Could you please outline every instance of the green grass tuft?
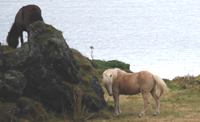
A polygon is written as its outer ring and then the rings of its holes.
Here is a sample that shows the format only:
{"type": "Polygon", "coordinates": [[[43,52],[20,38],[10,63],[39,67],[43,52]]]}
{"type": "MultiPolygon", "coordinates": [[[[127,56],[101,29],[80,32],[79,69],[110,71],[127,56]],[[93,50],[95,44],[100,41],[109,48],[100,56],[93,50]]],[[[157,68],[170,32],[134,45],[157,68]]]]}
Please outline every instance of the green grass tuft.
{"type": "Polygon", "coordinates": [[[95,64],[96,63],[100,68],[104,69],[113,68],[119,68],[123,70],[128,71],[130,67],[130,65],[116,60],[106,61],[97,60],[93,60],[95,64]]]}

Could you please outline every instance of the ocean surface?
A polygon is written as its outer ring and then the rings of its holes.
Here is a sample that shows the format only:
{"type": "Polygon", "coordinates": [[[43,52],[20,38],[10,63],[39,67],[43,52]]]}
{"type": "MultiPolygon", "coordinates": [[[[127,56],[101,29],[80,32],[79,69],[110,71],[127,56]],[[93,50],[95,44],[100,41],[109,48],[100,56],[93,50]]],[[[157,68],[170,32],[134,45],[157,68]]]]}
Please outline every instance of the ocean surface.
{"type": "MultiPolygon", "coordinates": [[[[98,59],[107,61],[110,60],[118,60],[130,64],[130,68],[134,73],[143,70],[147,70],[163,78],[172,79],[177,76],[183,76],[187,75],[196,76],[200,74],[200,0],[48,0],[44,1],[38,0],[0,0],[0,9],[1,13],[0,20],[0,42],[6,46],[6,37],[14,20],[17,11],[23,6],[29,4],[37,4],[41,9],[43,18],[45,23],[53,25],[57,29],[62,31],[65,39],[70,48],[76,49],[82,53],[85,56],[91,59],[91,51],[90,46],[94,46],[93,55],[94,59],[98,59]]],[[[27,41],[27,36],[24,31],[25,36],[24,37],[27,41]]]]}

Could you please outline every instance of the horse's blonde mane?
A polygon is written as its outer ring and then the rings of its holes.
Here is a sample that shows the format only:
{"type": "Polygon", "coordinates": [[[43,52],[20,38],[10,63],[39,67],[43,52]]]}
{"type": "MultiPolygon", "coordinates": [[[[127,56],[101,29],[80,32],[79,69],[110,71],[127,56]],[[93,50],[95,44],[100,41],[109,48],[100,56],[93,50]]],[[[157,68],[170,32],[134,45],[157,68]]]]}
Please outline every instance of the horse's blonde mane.
{"type": "Polygon", "coordinates": [[[121,73],[127,73],[125,71],[118,68],[112,68],[108,69],[103,72],[103,76],[105,76],[110,77],[106,75],[111,74],[112,74],[113,81],[115,81],[117,77],[118,72],[121,73]]]}

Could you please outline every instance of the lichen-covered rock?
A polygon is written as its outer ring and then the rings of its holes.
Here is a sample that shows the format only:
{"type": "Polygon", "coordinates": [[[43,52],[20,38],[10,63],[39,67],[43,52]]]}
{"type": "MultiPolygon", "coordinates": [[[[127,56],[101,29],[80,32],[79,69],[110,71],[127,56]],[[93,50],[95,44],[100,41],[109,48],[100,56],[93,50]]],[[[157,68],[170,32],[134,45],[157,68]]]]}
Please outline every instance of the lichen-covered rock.
{"type": "Polygon", "coordinates": [[[90,83],[93,90],[96,94],[97,95],[97,99],[93,99],[93,101],[95,104],[95,106],[90,107],[95,111],[96,110],[103,109],[103,106],[104,108],[107,104],[104,98],[104,92],[101,86],[100,86],[98,78],[96,76],[92,76],[90,80],[90,83]]]}
{"type": "MultiPolygon", "coordinates": [[[[82,79],[78,74],[79,70],[79,64],[75,59],[73,54],[62,35],[62,32],[57,30],[52,26],[39,21],[29,25],[28,29],[29,35],[28,39],[28,43],[24,43],[20,50],[15,52],[5,53],[3,57],[4,57],[4,61],[1,63],[0,67],[5,67],[2,69],[11,70],[16,70],[22,73],[27,82],[26,87],[24,88],[22,96],[30,98],[34,100],[39,100],[42,105],[49,109],[54,110],[58,112],[63,112],[63,109],[69,111],[73,110],[72,106],[70,101],[74,101],[74,89],[75,87],[79,88],[80,83],[82,87],[88,87],[84,83],[82,79]]],[[[99,89],[97,92],[91,90],[91,93],[97,94],[93,96],[88,95],[88,91],[86,92],[80,88],[82,92],[82,104],[85,108],[85,110],[92,111],[97,111],[101,109],[105,106],[105,101],[102,97],[102,91],[98,87],[101,87],[98,83],[97,86],[91,85],[95,89],[99,89]],[[85,101],[89,101],[88,104],[84,105],[85,101]]],[[[5,81],[2,79],[3,83],[5,81]]]]}
{"type": "MultiPolygon", "coordinates": [[[[36,101],[34,101],[30,99],[23,97],[21,97],[17,102],[13,108],[9,111],[9,114],[13,115],[18,118],[23,118],[29,120],[33,119],[33,118],[38,120],[39,121],[43,121],[48,120],[48,116],[43,106],[43,105],[36,101]]],[[[31,120],[33,121],[35,120],[31,120]]]]}
{"type": "Polygon", "coordinates": [[[43,105],[36,101],[32,100],[28,98],[22,97],[20,97],[18,101],[15,103],[0,103],[0,122],[16,122],[39,121],[41,122],[46,121],[50,118],[49,117],[44,108],[43,105]]]}
{"type": "Polygon", "coordinates": [[[22,94],[27,82],[23,74],[20,72],[16,70],[7,70],[9,71],[5,72],[1,80],[0,81],[0,101],[5,102],[15,102],[19,99],[22,94]]]}

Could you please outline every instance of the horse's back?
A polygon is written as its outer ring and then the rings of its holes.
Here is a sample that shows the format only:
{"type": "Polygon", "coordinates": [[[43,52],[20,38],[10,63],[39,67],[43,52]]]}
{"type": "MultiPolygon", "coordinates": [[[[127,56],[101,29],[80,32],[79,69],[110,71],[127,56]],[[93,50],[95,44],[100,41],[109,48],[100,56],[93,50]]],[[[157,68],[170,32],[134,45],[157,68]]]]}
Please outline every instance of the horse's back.
{"type": "Polygon", "coordinates": [[[41,15],[41,10],[38,6],[34,5],[28,5],[24,7],[23,6],[23,11],[22,15],[24,22],[24,23],[26,27],[30,24],[39,20],[42,21],[43,21],[43,19],[41,15]]]}
{"type": "Polygon", "coordinates": [[[153,79],[153,74],[147,71],[141,71],[137,73],[130,73],[118,74],[117,81],[118,83],[119,81],[119,85],[121,93],[122,94],[138,94],[138,93],[147,91],[148,93],[155,85],[155,83],[153,79]]]}
{"type": "Polygon", "coordinates": [[[142,80],[146,79],[153,78],[153,74],[151,72],[147,71],[140,71],[139,73],[138,71],[139,78],[142,80]]]}
{"type": "Polygon", "coordinates": [[[32,23],[38,21],[38,20],[43,21],[43,19],[41,15],[41,10],[38,6],[34,5],[33,4],[31,11],[30,23],[32,23]]]}
{"type": "Polygon", "coordinates": [[[118,72],[118,78],[122,78],[120,79],[124,81],[127,80],[131,80],[135,82],[146,82],[144,80],[148,79],[152,79],[153,78],[153,74],[147,71],[139,71],[141,72],[133,73],[122,73],[124,74],[120,73],[120,75],[118,72]]]}
{"type": "Polygon", "coordinates": [[[43,21],[43,19],[41,15],[41,10],[38,6],[34,5],[26,5],[28,6],[23,6],[18,12],[15,18],[15,23],[16,21],[17,26],[22,28],[22,30],[26,30],[26,27],[30,24],[39,20],[43,21]]]}

